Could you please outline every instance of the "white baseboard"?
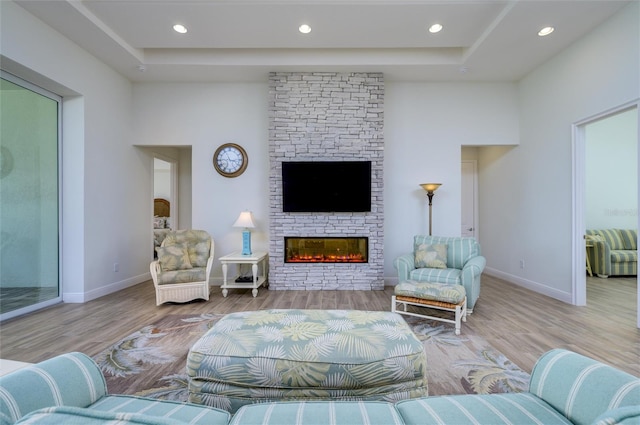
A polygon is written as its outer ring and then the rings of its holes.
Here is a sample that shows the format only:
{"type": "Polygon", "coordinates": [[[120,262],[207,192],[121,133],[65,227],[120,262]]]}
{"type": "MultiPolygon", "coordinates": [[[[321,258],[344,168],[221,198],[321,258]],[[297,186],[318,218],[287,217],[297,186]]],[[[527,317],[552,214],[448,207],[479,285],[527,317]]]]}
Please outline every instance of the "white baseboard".
{"type": "Polygon", "coordinates": [[[121,290],[152,279],[149,272],[148,272],[141,275],[117,282],[86,292],[79,293],[63,292],[62,297],[64,303],[83,303],[121,290]]]}
{"type": "Polygon", "coordinates": [[[529,280],[488,267],[485,267],[484,272],[482,273],[499,278],[514,284],[561,301],[570,304],[572,303],[571,293],[564,292],[547,286],[540,283],[529,280]]]}

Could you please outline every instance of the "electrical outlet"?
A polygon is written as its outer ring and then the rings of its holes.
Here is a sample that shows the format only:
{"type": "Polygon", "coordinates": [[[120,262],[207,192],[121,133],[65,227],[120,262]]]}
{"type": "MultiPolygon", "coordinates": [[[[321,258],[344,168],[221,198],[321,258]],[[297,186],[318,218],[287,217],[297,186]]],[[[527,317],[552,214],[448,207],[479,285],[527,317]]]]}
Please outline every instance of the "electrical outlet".
{"type": "Polygon", "coordinates": [[[520,269],[524,269],[525,267],[525,262],[522,258],[519,263],[520,265],[520,269]]]}
{"type": "Polygon", "coordinates": [[[119,262],[118,264],[117,262],[113,264],[113,271],[115,272],[119,272],[119,262]]]}

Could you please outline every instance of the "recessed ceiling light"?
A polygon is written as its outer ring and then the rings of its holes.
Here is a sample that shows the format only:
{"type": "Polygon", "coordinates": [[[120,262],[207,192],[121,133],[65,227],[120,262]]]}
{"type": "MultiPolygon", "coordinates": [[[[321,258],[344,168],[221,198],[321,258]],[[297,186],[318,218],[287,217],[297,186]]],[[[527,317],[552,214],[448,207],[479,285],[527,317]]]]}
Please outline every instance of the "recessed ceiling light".
{"type": "Polygon", "coordinates": [[[433,33],[437,33],[441,31],[443,28],[444,27],[440,24],[434,24],[429,28],[429,32],[433,33]]]}
{"type": "Polygon", "coordinates": [[[177,32],[181,34],[183,34],[187,33],[188,30],[187,29],[184,25],[180,24],[175,24],[173,27],[173,29],[177,32]]]}
{"type": "Polygon", "coordinates": [[[310,26],[306,24],[301,24],[298,29],[300,33],[307,34],[311,32],[311,28],[310,26]]]}
{"type": "Polygon", "coordinates": [[[539,36],[545,36],[550,34],[554,31],[554,27],[549,26],[541,29],[538,33],[539,36]]]}

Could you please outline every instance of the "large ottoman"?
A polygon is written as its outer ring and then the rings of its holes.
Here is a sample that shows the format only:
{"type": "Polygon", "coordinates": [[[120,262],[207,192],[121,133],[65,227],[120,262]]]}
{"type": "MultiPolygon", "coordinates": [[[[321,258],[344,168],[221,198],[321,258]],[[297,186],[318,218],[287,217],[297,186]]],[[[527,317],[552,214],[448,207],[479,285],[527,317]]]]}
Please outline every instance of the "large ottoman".
{"type": "Polygon", "coordinates": [[[377,400],[394,401],[428,395],[426,356],[422,345],[401,316],[395,313],[347,310],[272,310],[232,313],[223,318],[190,348],[187,360],[189,402],[225,409],[232,413],[242,406],[252,403],[287,400],[377,400]]]}

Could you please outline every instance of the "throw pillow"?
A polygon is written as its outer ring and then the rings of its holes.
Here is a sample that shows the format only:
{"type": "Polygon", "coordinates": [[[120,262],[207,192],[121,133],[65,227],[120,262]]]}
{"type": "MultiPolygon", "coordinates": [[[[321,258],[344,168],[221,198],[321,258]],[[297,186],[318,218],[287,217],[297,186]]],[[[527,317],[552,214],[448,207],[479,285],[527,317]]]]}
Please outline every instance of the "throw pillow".
{"type": "Polygon", "coordinates": [[[447,268],[447,244],[421,244],[417,246],[416,245],[414,253],[415,257],[414,259],[416,268],[440,268],[442,269],[447,268]]]}
{"type": "Polygon", "coordinates": [[[187,269],[192,269],[192,264],[191,264],[188,252],[184,245],[179,244],[177,245],[172,245],[164,247],[160,247],[156,249],[158,256],[158,261],[160,262],[161,270],[166,271],[171,271],[187,269]]]}
{"type": "Polygon", "coordinates": [[[166,223],[165,222],[165,217],[161,217],[155,216],[153,219],[154,230],[155,229],[160,229],[165,228],[166,223]]]}

